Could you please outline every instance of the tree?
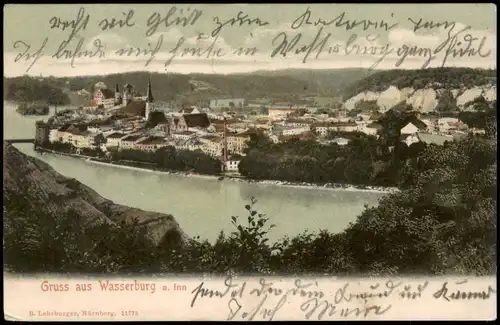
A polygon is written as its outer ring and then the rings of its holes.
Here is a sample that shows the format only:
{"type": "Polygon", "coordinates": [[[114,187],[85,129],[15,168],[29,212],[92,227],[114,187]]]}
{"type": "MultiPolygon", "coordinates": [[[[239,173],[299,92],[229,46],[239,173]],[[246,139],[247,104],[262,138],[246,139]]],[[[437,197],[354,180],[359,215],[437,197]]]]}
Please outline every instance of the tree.
{"type": "Polygon", "coordinates": [[[167,121],[167,120],[164,113],[160,111],[154,111],[149,114],[148,119],[146,123],[146,128],[153,128],[159,124],[161,122],[167,121]]]}
{"type": "Polygon", "coordinates": [[[378,104],[377,105],[377,100],[361,100],[355,103],[355,110],[359,112],[366,111],[373,113],[374,112],[378,112],[380,108],[378,104]]]}
{"type": "Polygon", "coordinates": [[[436,111],[441,112],[449,112],[458,110],[457,103],[456,105],[456,100],[453,95],[453,94],[450,90],[445,90],[439,97],[438,99],[438,103],[436,107],[436,111]]]}

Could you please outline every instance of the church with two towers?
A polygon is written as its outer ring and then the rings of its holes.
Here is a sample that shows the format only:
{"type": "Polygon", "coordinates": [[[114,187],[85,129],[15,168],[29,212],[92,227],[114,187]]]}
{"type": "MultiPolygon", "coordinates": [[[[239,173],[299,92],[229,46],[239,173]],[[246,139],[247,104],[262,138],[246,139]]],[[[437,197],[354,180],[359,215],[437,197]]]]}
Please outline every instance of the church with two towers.
{"type": "Polygon", "coordinates": [[[155,102],[152,93],[152,89],[151,80],[149,80],[147,89],[147,93],[145,97],[133,97],[133,86],[129,84],[124,85],[123,92],[121,92],[117,83],[115,91],[115,106],[121,106],[120,112],[138,116],[143,116],[147,120],[151,112],[155,111],[155,102]]]}

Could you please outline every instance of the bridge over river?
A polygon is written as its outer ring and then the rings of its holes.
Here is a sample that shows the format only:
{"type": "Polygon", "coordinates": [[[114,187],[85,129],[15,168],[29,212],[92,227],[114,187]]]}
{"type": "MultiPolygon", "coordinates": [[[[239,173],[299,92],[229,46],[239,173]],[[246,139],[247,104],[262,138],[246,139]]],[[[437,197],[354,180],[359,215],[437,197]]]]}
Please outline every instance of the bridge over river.
{"type": "Polygon", "coordinates": [[[7,139],[3,140],[11,144],[20,143],[35,143],[35,139],[34,138],[28,139],[30,138],[26,138],[24,139],[7,139]]]}

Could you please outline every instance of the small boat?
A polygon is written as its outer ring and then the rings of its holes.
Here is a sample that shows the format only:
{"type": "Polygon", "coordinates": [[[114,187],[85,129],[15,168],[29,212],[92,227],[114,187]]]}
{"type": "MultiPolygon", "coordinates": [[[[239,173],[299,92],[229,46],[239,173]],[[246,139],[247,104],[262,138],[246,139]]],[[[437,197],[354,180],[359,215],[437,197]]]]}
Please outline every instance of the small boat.
{"type": "Polygon", "coordinates": [[[224,180],[224,176],[220,176],[218,179],[218,181],[220,181],[224,180]]]}

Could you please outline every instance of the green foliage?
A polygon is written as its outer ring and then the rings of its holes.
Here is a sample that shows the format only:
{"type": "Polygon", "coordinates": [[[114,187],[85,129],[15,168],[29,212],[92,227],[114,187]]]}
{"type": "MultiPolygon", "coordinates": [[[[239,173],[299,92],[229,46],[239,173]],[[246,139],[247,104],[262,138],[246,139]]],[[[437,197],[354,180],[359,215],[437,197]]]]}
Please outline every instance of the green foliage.
{"type": "Polygon", "coordinates": [[[467,125],[471,128],[475,128],[486,129],[487,127],[491,127],[496,124],[496,117],[497,113],[496,109],[496,100],[491,105],[484,101],[484,98],[481,96],[471,102],[465,105],[468,106],[473,106],[474,111],[464,111],[459,113],[458,118],[467,125]]]}
{"type": "Polygon", "coordinates": [[[69,143],[64,143],[57,141],[55,142],[48,142],[43,144],[43,148],[56,151],[65,153],[69,153],[74,152],[76,148],[73,145],[69,143]]]}
{"type": "Polygon", "coordinates": [[[148,119],[146,123],[146,128],[153,128],[159,124],[161,122],[163,122],[167,120],[164,113],[160,111],[154,111],[149,114],[148,119]]]}
{"type": "Polygon", "coordinates": [[[88,227],[75,211],[69,210],[66,214],[53,215],[43,210],[33,210],[22,196],[14,193],[10,193],[5,196],[4,212],[5,216],[4,231],[4,263],[11,271],[33,273],[45,272],[56,273],[136,273],[142,270],[155,271],[155,251],[145,232],[145,228],[140,226],[135,222],[121,222],[114,224],[98,224],[88,227]]]}
{"type": "Polygon", "coordinates": [[[438,101],[438,103],[436,107],[436,111],[441,112],[450,112],[457,111],[458,109],[456,100],[450,90],[446,90],[439,96],[438,101]]]}
{"type": "Polygon", "coordinates": [[[346,232],[347,236],[352,236],[350,242],[360,263],[359,268],[371,272],[390,271],[398,273],[429,273],[492,274],[495,270],[495,258],[494,251],[496,231],[496,213],[493,208],[496,204],[496,187],[495,180],[496,158],[496,143],[477,137],[470,137],[463,141],[448,143],[444,146],[431,145],[421,155],[412,179],[406,183],[401,192],[382,199],[377,208],[366,209],[354,224],[346,232]],[[380,261],[380,254],[384,255],[384,262],[380,261]]]}
{"type": "Polygon", "coordinates": [[[354,109],[348,111],[347,115],[350,117],[355,118],[358,114],[363,113],[374,113],[378,112],[380,108],[378,104],[377,105],[377,100],[364,100],[364,99],[355,103],[355,105],[354,109]]]}
{"type": "MultiPolygon", "coordinates": [[[[252,179],[267,179],[296,182],[304,182],[321,184],[330,183],[339,183],[359,185],[395,186],[400,182],[399,175],[405,165],[405,161],[413,156],[406,154],[406,145],[391,152],[388,147],[391,143],[398,143],[400,125],[407,115],[398,115],[394,118],[390,117],[385,124],[389,126],[394,125],[393,129],[395,133],[392,137],[392,142],[388,141],[384,137],[378,140],[374,137],[357,132],[348,133],[334,132],[328,137],[345,137],[350,140],[347,145],[341,146],[334,143],[325,145],[312,141],[304,141],[292,140],[284,143],[274,144],[267,137],[256,135],[248,142],[247,155],[240,161],[239,170],[242,175],[252,179]]],[[[413,115],[408,115],[409,119],[413,115]]]]}
{"type": "Polygon", "coordinates": [[[361,100],[355,103],[355,110],[358,110],[359,112],[366,111],[371,112],[375,112],[379,111],[380,108],[378,104],[377,105],[377,100],[361,100]]]}
{"type": "Polygon", "coordinates": [[[68,95],[62,90],[60,83],[54,84],[51,79],[49,79],[42,81],[26,76],[21,77],[11,78],[6,80],[5,91],[5,99],[29,103],[30,102],[40,102],[51,105],[64,105],[70,102],[68,95]]]}
{"type": "Polygon", "coordinates": [[[195,151],[185,150],[177,150],[171,146],[165,146],[167,147],[162,147],[152,152],[148,152],[139,150],[131,149],[116,151],[112,153],[111,160],[117,162],[125,162],[128,164],[141,163],[145,163],[162,169],[184,171],[189,171],[213,175],[221,174],[221,162],[199,150],[195,151]]]}
{"type": "MultiPolygon", "coordinates": [[[[490,106],[484,96],[480,95],[472,100],[473,101],[466,102],[464,106],[466,108],[470,108],[468,107],[472,106],[473,110],[478,111],[486,111],[490,109],[490,106]]],[[[495,104],[496,106],[496,102],[495,100],[495,104]]]]}
{"type": "Polygon", "coordinates": [[[411,106],[408,106],[404,103],[400,103],[389,110],[376,122],[382,126],[382,128],[379,132],[382,141],[388,145],[392,146],[399,142],[400,132],[401,128],[402,128],[409,123],[417,123],[416,121],[418,120],[417,113],[411,109],[411,106]]]}
{"type": "Polygon", "coordinates": [[[377,72],[358,81],[350,84],[344,90],[344,98],[350,98],[361,92],[368,91],[384,91],[390,86],[394,86],[400,89],[408,87],[412,87],[415,89],[420,89],[426,87],[431,87],[435,89],[446,88],[446,89],[463,88],[485,85],[491,82],[496,76],[496,70],[489,70],[465,68],[447,67],[441,68],[432,68],[413,70],[390,70],[377,72]]]}
{"type": "Polygon", "coordinates": [[[21,114],[24,115],[48,115],[50,110],[49,106],[45,104],[41,103],[28,103],[24,102],[20,104],[17,107],[16,111],[21,114]]]}

